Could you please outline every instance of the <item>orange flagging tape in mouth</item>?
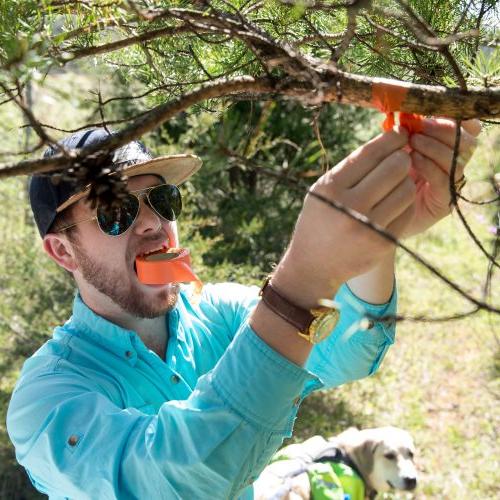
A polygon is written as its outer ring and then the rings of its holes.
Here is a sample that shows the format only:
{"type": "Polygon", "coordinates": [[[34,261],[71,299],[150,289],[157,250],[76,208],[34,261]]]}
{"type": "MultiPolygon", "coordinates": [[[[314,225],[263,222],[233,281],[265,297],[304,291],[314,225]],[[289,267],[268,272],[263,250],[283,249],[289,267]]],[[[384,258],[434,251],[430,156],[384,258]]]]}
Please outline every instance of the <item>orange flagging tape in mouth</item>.
{"type": "MultiPolygon", "coordinates": [[[[408,90],[400,86],[384,83],[374,83],[372,86],[372,105],[387,115],[382,125],[383,131],[389,131],[395,126],[395,112],[399,111],[405,99],[408,90]]],[[[423,130],[423,125],[422,121],[425,116],[409,113],[399,112],[399,120],[400,126],[406,128],[409,134],[418,133],[423,130]]]]}
{"type": "Polygon", "coordinates": [[[201,293],[202,283],[192,270],[189,250],[182,248],[166,248],[144,256],[136,257],[136,268],[139,281],[144,284],[153,285],[159,285],[173,283],[194,282],[196,293],[201,293]]]}

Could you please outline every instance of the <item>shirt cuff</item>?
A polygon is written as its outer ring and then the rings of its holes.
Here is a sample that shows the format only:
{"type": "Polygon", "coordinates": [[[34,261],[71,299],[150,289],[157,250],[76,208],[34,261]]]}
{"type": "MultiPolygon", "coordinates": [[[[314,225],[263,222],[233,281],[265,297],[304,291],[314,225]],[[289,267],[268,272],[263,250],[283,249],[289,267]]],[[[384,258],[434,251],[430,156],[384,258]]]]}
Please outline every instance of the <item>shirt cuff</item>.
{"type": "Polygon", "coordinates": [[[248,324],[244,323],[212,373],[212,380],[214,388],[218,394],[233,410],[252,425],[285,435],[290,435],[299,405],[302,399],[301,394],[306,384],[321,387],[321,383],[317,377],[284,357],[263,341],[248,324]]]}
{"type": "Polygon", "coordinates": [[[354,294],[347,284],[342,284],[334,300],[342,304],[341,309],[342,312],[342,306],[350,310],[358,316],[357,328],[364,330],[370,330],[374,326],[378,326],[390,343],[394,343],[395,337],[395,321],[394,317],[397,311],[397,302],[398,300],[396,283],[394,280],[393,290],[388,302],[381,304],[375,304],[365,301],[354,294]],[[387,316],[389,318],[385,320],[379,320],[387,316]]]}

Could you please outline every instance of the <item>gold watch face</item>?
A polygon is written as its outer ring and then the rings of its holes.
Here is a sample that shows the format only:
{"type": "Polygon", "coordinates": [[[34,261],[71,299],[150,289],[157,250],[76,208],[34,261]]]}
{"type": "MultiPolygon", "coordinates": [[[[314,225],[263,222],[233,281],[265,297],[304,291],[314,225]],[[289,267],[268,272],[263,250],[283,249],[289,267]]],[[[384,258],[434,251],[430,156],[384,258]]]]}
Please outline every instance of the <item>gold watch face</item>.
{"type": "Polygon", "coordinates": [[[309,339],[311,343],[316,344],[320,342],[330,335],[338,322],[339,316],[339,311],[335,309],[320,309],[310,311],[315,315],[317,315],[309,327],[309,339]]]}

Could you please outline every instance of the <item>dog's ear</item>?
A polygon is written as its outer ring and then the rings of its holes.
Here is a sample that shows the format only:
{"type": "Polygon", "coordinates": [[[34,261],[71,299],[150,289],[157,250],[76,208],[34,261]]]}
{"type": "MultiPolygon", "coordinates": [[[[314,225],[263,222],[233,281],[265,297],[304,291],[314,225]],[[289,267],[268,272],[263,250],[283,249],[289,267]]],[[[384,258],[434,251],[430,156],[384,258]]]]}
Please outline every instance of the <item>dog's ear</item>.
{"type": "Polygon", "coordinates": [[[377,448],[381,441],[374,439],[364,439],[359,445],[351,449],[351,457],[355,463],[364,479],[365,483],[369,484],[369,477],[374,465],[374,455],[377,448]]]}

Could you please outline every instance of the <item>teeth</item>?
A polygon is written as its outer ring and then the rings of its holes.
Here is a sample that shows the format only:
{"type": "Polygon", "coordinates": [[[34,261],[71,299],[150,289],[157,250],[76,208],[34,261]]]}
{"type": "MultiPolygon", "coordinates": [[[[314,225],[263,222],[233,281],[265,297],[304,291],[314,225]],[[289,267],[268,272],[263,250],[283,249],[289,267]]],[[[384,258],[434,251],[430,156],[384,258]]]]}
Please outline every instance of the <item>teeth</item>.
{"type": "Polygon", "coordinates": [[[160,246],[160,247],[144,253],[139,254],[138,257],[144,257],[153,253],[165,249],[163,248],[167,248],[167,244],[165,243],[160,246]]]}

